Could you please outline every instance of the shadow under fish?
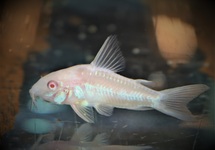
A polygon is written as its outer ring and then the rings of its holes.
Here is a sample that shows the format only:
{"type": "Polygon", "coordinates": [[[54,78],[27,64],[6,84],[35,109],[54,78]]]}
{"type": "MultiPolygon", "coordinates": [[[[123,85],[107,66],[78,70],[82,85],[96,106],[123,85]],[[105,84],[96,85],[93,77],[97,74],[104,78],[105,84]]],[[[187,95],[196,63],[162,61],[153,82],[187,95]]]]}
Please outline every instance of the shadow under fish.
{"type": "Polygon", "coordinates": [[[141,146],[121,145],[109,145],[108,135],[106,133],[102,133],[98,134],[93,138],[93,130],[91,125],[87,123],[80,126],[69,141],[63,141],[61,140],[48,142],[43,144],[39,144],[45,135],[41,135],[30,149],[31,150],[76,150],[84,149],[85,150],[111,150],[115,149],[120,150],[143,150],[152,149],[152,147],[150,146],[141,146]]]}

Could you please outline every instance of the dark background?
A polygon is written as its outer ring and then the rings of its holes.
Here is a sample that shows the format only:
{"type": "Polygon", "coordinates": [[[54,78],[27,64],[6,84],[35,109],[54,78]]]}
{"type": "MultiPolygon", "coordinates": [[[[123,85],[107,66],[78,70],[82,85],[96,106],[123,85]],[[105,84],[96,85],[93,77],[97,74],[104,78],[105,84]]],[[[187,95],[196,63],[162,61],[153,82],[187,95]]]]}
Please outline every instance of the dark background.
{"type": "MultiPolygon", "coordinates": [[[[4,148],[11,149],[22,149],[31,147],[35,141],[35,135],[25,132],[20,129],[20,125],[23,120],[33,117],[44,117],[43,115],[38,115],[27,111],[25,107],[30,98],[28,91],[30,88],[41,76],[50,72],[78,64],[89,63],[96,54],[107,36],[115,34],[119,40],[121,49],[126,61],[126,69],[119,74],[132,78],[142,78],[147,79],[153,72],[162,71],[166,78],[166,88],[181,86],[187,84],[202,83],[210,86],[210,90],[194,101],[189,104],[190,109],[195,113],[200,114],[209,114],[210,121],[203,121],[208,122],[205,126],[193,124],[185,128],[180,127],[181,123],[180,121],[155,111],[140,112],[116,109],[110,118],[103,117],[98,115],[98,122],[94,127],[100,132],[109,132],[112,128],[114,131],[110,137],[110,143],[118,145],[139,145],[143,144],[150,145],[155,149],[212,149],[214,145],[214,97],[213,93],[214,89],[214,28],[214,2],[209,0],[177,0],[173,2],[169,0],[153,0],[149,1],[145,0],[93,0],[89,1],[85,0],[44,0],[14,1],[1,1],[0,44],[0,124],[1,144],[4,148]],[[189,63],[180,65],[176,67],[169,66],[166,61],[161,55],[156,40],[155,31],[151,17],[161,14],[170,17],[174,17],[179,18],[185,22],[191,24],[195,29],[198,42],[198,48],[189,63]],[[135,54],[133,49],[138,49],[139,53],[135,54]],[[135,136],[130,136],[134,133],[138,134],[135,136]],[[111,122],[116,119],[118,122],[111,122]]],[[[72,110],[63,114],[55,114],[51,116],[62,121],[70,118],[72,123],[66,125],[72,128],[78,125],[74,122],[79,121],[78,126],[84,122],[76,116],[72,110]]],[[[56,140],[59,134],[54,132],[56,140]]],[[[50,115],[45,117],[50,119],[50,115]]]]}

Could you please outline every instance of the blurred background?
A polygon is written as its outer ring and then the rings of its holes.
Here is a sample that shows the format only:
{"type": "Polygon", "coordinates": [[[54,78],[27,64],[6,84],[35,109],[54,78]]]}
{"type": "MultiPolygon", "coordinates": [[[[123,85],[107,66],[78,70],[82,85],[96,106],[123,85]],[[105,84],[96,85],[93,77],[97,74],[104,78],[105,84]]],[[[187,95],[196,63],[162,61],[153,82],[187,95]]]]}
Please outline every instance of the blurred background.
{"type": "Polygon", "coordinates": [[[70,107],[53,105],[45,103],[41,100],[37,101],[38,108],[31,107],[31,99],[28,91],[35,82],[42,76],[50,72],[78,64],[90,63],[107,37],[111,35],[117,35],[121,49],[126,61],[126,69],[119,74],[135,79],[139,78],[156,80],[159,86],[158,90],[190,84],[201,83],[208,85],[211,89],[187,105],[193,113],[203,116],[201,120],[196,122],[183,122],[155,111],[132,111],[116,109],[111,117],[105,117],[98,115],[98,123],[93,126],[96,133],[108,133],[111,145],[148,145],[153,149],[214,149],[214,123],[215,117],[214,88],[215,68],[214,64],[215,38],[215,24],[214,17],[215,3],[211,0],[91,0],[15,0],[1,1],[0,32],[0,128],[1,146],[6,149],[29,149],[38,145],[58,139],[67,141],[84,122],[76,115],[70,107]],[[40,136],[48,133],[49,137],[37,142],[40,136]]]}

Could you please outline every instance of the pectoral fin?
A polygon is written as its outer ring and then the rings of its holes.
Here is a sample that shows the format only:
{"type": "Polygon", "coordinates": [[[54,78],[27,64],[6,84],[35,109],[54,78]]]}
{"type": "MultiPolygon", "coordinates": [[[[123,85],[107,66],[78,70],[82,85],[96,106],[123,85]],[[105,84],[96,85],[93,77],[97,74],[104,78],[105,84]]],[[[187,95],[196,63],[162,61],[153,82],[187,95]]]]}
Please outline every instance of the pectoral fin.
{"type": "Polygon", "coordinates": [[[72,105],[71,103],[71,106],[78,116],[80,117],[87,122],[92,123],[94,123],[94,117],[93,108],[88,106],[82,106],[81,104],[77,104],[73,103],[72,105]]]}
{"type": "Polygon", "coordinates": [[[104,105],[99,105],[95,106],[95,108],[99,114],[107,116],[111,116],[113,111],[113,107],[108,106],[104,105]]]}

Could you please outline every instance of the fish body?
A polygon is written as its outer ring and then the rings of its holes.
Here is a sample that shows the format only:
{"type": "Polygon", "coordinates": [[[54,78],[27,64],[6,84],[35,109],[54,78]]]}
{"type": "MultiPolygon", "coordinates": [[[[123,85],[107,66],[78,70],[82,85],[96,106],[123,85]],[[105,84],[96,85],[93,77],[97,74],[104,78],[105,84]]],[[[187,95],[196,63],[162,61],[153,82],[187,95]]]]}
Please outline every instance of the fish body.
{"type": "Polygon", "coordinates": [[[161,91],[157,91],[150,88],[150,85],[155,85],[153,82],[141,79],[134,80],[120,75],[116,73],[122,70],[125,66],[124,59],[119,49],[119,46],[115,36],[109,36],[106,40],[93,61],[89,64],[82,65],[78,65],[57,71],[49,74],[43,77],[36,83],[33,86],[30,90],[30,94],[34,102],[35,97],[40,97],[47,101],[53,102],[59,104],[66,104],[70,105],[79,117],[90,123],[94,122],[93,106],[100,115],[111,116],[114,108],[119,108],[135,110],[144,110],[155,109],[168,115],[184,120],[190,120],[194,118],[190,111],[187,109],[186,104],[194,98],[208,89],[207,85],[201,84],[189,85],[165,90],[161,91]]]}
{"type": "Polygon", "coordinates": [[[95,68],[91,65],[80,65],[70,68],[72,72],[76,74],[75,83],[70,83],[70,91],[73,91],[73,94],[63,103],[71,104],[71,100],[78,102],[86,103],[87,106],[94,107],[97,109],[100,109],[97,107],[104,105],[108,107],[114,107],[130,109],[136,109],[143,105],[146,107],[152,107],[153,103],[153,99],[159,98],[160,96],[159,92],[153,90],[142,85],[138,82],[132,79],[127,78],[105,69],[95,68]]]}

